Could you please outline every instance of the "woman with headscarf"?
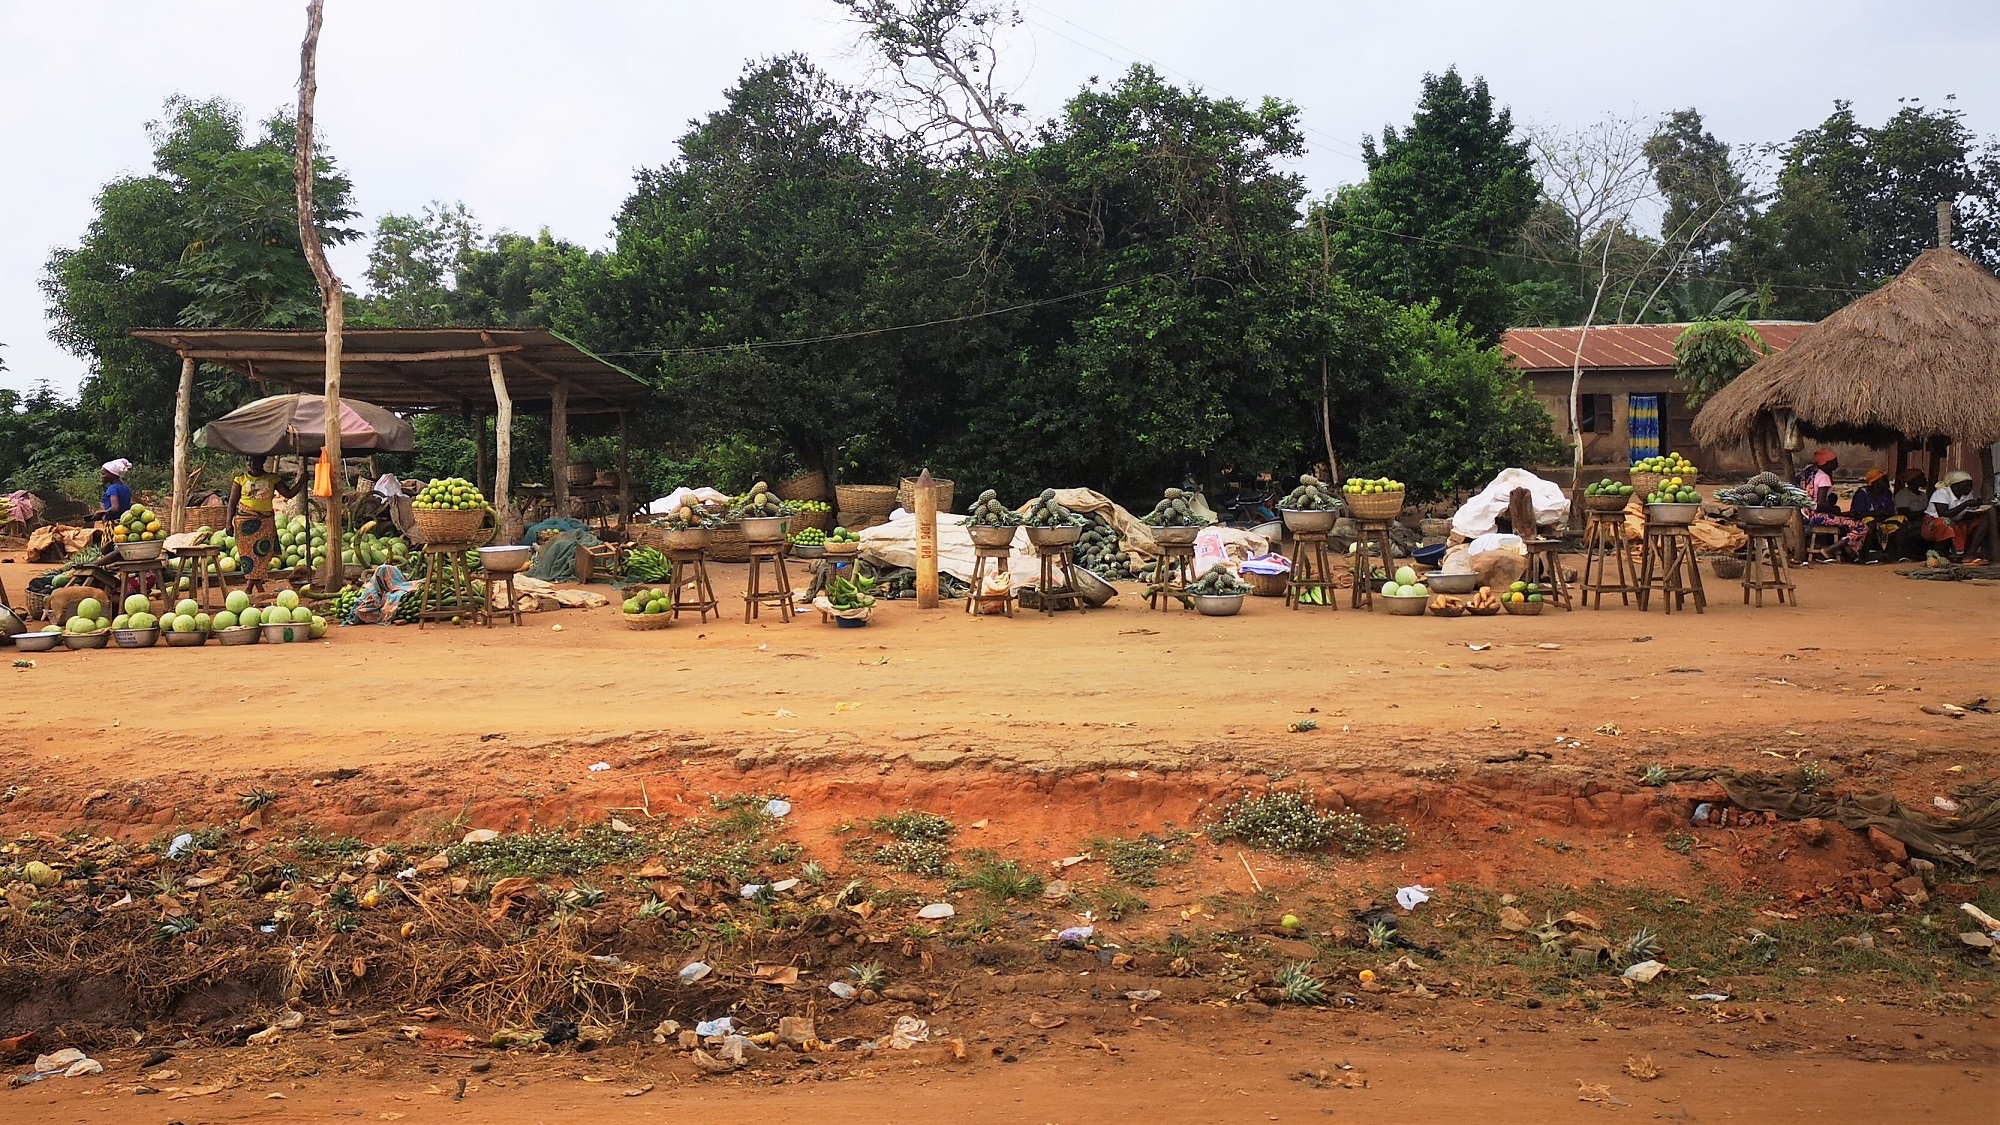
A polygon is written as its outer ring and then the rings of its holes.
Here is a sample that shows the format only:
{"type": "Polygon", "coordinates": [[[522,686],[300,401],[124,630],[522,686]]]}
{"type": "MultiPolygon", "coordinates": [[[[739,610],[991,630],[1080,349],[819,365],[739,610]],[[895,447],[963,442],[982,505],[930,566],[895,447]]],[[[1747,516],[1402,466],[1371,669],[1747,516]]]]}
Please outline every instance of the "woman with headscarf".
{"type": "Polygon", "coordinates": [[[1974,480],[1969,472],[1959,470],[1946,473],[1931,498],[1924,516],[1921,534],[1924,540],[1950,549],[1954,554],[1962,556],[1974,536],[1983,532],[1986,520],[1991,518],[1991,508],[1981,507],[1974,489],[1974,480]]]}
{"type": "Polygon", "coordinates": [[[1866,545],[1866,553],[1876,555],[1889,551],[1908,521],[1907,517],[1898,513],[1893,492],[1886,472],[1875,467],[1866,473],[1861,487],[1856,490],[1849,502],[1848,516],[1865,524],[1870,532],[1866,545]]]}
{"type": "Polygon", "coordinates": [[[1841,515],[1831,475],[1838,467],[1837,457],[1831,449],[1821,448],[1812,454],[1812,462],[1797,474],[1796,484],[1811,497],[1813,507],[1805,513],[1807,527],[1835,529],[1839,534],[1841,547],[1850,559],[1859,560],[1868,540],[1868,527],[1862,521],[1841,515]]]}
{"type": "Polygon", "coordinates": [[[246,471],[232,480],[228,502],[236,551],[244,574],[246,591],[263,589],[268,578],[271,561],[278,555],[279,545],[274,503],[280,496],[289,498],[297,495],[303,484],[298,481],[287,481],[268,471],[266,457],[253,456],[247,459],[246,471]]]}
{"type": "Polygon", "coordinates": [[[114,523],[132,507],[134,501],[131,488],[122,479],[132,466],[132,462],[126,459],[119,458],[102,463],[100,471],[100,481],[104,487],[101,500],[101,508],[95,517],[106,524],[114,523]]]}

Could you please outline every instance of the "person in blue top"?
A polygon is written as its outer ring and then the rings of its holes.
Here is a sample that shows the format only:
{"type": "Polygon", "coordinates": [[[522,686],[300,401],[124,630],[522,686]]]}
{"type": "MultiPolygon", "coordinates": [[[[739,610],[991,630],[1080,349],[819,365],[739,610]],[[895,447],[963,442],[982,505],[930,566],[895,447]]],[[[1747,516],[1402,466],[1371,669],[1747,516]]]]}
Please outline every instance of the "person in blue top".
{"type": "Polygon", "coordinates": [[[116,522],[133,504],[132,490],[122,479],[133,465],[128,459],[119,458],[104,463],[101,467],[100,478],[105,487],[102,496],[102,507],[96,518],[105,522],[116,522]]]}

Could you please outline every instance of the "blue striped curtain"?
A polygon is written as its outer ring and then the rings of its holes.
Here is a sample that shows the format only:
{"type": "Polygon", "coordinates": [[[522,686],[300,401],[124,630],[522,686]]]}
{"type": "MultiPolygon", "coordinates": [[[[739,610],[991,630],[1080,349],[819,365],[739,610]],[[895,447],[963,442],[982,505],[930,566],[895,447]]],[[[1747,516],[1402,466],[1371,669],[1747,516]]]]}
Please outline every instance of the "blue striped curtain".
{"type": "Polygon", "coordinates": [[[1628,396],[1628,433],[1630,460],[1634,462],[1661,454],[1661,396],[1654,394],[1633,394],[1628,396]]]}

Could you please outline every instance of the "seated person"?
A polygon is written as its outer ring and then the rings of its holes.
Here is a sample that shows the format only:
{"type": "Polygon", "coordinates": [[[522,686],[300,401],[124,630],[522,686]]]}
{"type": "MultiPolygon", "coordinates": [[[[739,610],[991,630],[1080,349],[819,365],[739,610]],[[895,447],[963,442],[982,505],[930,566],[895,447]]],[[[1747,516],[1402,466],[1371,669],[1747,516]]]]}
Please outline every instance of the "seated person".
{"type": "Polygon", "coordinates": [[[1910,518],[1898,512],[1887,475],[1882,469],[1871,469],[1865,476],[1863,485],[1854,493],[1849,503],[1848,516],[1863,523],[1868,529],[1869,533],[1863,544],[1863,557],[1878,556],[1888,553],[1910,518]]]}
{"type": "Polygon", "coordinates": [[[1920,517],[1928,505],[1932,489],[1924,472],[1914,467],[1906,470],[1893,497],[1896,510],[1908,516],[1920,517]]]}
{"type": "Polygon", "coordinates": [[[1813,453],[1812,462],[1797,474],[1796,484],[1812,499],[1813,506],[1803,514],[1808,528],[1832,528],[1838,533],[1841,548],[1848,558],[1858,560],[1868,539],[1868,528],[1863,522],[1841,515],[1831,475],[1839,467],[1836,455],[1830,449],[1822,448],[1813,453]]]}
{"type": "Polygon", "coordinates": [[[115,523],[133,506],[133,494],[131,488],[122,479],[132,466],[132,461],[120,458],[103,463],[100,472],[100,481],[104,486],[100,510],[96,515],[97,519],[108,524],[115,523]]]}
{"type": "Polygon", "coordinates": [[[1992,518],[1992,508],[1982,505],[1974,490],[1973,477],[1968,471],[1956,470],[1945,474],[1939,486],[1931,495],[1929,506],[1923,517],[1922,530],[1923,539],[1958,556],[1963,556],[1974,537],[1984,533],[1986,521],[1992,518]]]}

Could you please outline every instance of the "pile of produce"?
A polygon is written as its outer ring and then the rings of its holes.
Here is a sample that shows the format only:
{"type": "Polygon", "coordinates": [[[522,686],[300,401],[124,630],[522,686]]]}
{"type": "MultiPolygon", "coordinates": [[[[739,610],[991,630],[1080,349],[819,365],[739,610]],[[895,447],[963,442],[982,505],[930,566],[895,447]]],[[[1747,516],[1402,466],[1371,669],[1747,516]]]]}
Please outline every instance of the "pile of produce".
{"type": "Polygon", "coordinates": [[[342,553],[342,564],[370,567],[391,564],[401,566],[407,561],[410,549],[408,543],[399,537],[382,537],[374,534],[378,524],[373,520],[343,534],[342,553]]]}
{"type": "Polygon", "coordinates": [[[1632,485],[1619,482],[1606,478],[1585,487],[1584,493],[1588,496],[1630,497],[1635,491],[1632,485]]]}
{"type": "Polygon", "coordinates": [[[798,514],[818,514],[831,512],[831,505],[824,501],[816,500],[800,500],[791,502],[792,510],[798,514]]]}
{"type": "Polygon", "coordinates": [[[828,534],[823,530],[816,528],[808,528],[791,535],[791,542],[797,546],[822,546],[828,541],[828,534]]]}
{"type": "MultiPolygon", "coordinates": [[[[1436,615],[1445,616],[1456,616],[1466,610],[1470,604],[1478,600],[1478,594],[1470,597],[1455,595],[1433,594],[1427,604],[1429,611],[1436,615]]],[[[1497,599],[1493,599],[1491,605],[1493,609],[1500,608],[1497,599]]]]}
{"type": "Polygon", "coordinates": [[[1813,505],[1809,494],[1774,473],[1764,472],[1752,478],[1741,487],[1719,490],[1717,499],[1728,504],[1746,507],[1779,507],[1808,508],[1813,505]]]}
{"type": "Polygon", "coordinates": [[[1141,522],[1154,527],[1204,527],[1209,522],[1196,513],[1191,500],[1184,491],[1178,488],[1170,488],[1165,491],[1163,498],[1152,511],[1141,518],[1141,522]]]}
{"type": "Polygon", "coordinates": [[[1343,492],[1350,494],[1380,494],[1406,491],[1404,483],[1388,478],[1350,478],[1343,485],[1343,492]]]}
{"type": "Polygon", "coordinates": [[[1511,584],[1501,600],[1512,604],[1539,603],[1544,600],[1544,590],[1541,584],[1529,582],[1517,581],[1511,584]]]}
{"type": "Polygon", "coordinates": [[[1044,490],[1029,506],[1021,521],[1025,526],[1043,528],[1080,527],[1090,522],[1061,503],[1056,499],[1056,491],[1051,488],[1044,490]]]}
{"type": "Polygon", "coordinates": [[[422,510],[452,510],[467,511],[487,508],[487,501],[478,487],[460,477],[431,480],[411,503],[414,508],[422,510]]]}
{"type": "Polygon", "coordinates": [[[671,562],[660,550],[650,547],[639,547],[627,553],[623,565],[624,576],[648,583],[665,582],[671,578],[671,562]]]}
{"type": "Polygon", "coordinates": [[[159,516],[142,505],[134,503],[119,519],[110,532],[114,543],[135,542],[150,542],[166,539],[167,533],[159,516]]]}
{"type": "Polygon", "coordinates": [[[1482,586],[1476,593],[1466,600],[1465,605],[1468,610],[1477,613],[1490,613],[1497,612],[1501,607],[1500,599],[1490,587],[1482,586]]]}
{"type": "Polygon", "coordinates": [[[1676,476],[1692,481],[1697,475],[1697,467],[1678,452],[1666,455],[1644,458],[1632,464],[1632,471],[1657,473],[1670,476],[1676,476]]]}
{"type": "Polygon", "coordinates": [[[982,492],[970,507],[968,514],[962,522],[964,526],[997,527],[1015,527],[1022,522],[1020,516],[997,499],[997,492],[989,489],[982,492]]]}
{"type": "Polygon", "coordinates": [[[280,517],[276,520],[279,554],[273,563],[275,569],[292,570],[308,564],[316,570],[324,563],[326,550],[326,532],[323,524],[309,524],[305,516],[280,517]]]}
{"type": "Polygon", "coordinates": [[[1084,528],[1073,551],[1075,564],[1108,579],[1131,578],[1134,574],[1133,564],[1137,561],[1123,546],[1122,537],[1116,529],[1100,515],[1091,513],[1084,516],[1084,528]]]}
{"type": "Polygon", "coordinates": [[[1217,563],[1187,588],[1186,592],[1191,595],[1206,596],[1231,596],[1248,594],[1252,588],[1236,576],[1223,563],[1217,563]]]}
{"type": "Polygon", "coordinates": [[[1657,490],[1648,494],[1646,502],[1664,504],[1677,503],[1682,504],[1701,503],[1701,497],[1690,483],[1684,483],[1682,477],[1670,477],[1663,481],[1657,490]]]}
{"type": "Polygon", "coordinates": [[[665,588],[652,588],[639,591],[624,601],[623,612],[629,615],[656,615],[670,613],[673,607],[671,592],[665,588]]]}
{"type": "Polygon", "coordinates": [[[134,593],[125,598],[122,612],[113,618],[110,628],[140,630],[157,628],[160,620],[152,613],[150,600],[143,594],[134,593]]]}
{"type": "Polygon", "coordinates": [[[827,584],[825,597],[835,611],[852,611],[870,608],[876,603],[872,594],[876,579],[864,576],[852,578],[841,576],[833,579],[827,584]]]}
{"type": "Polygon", "coordinates": [[[690,498],[669,511],[662,525],[670,530],[681,531],[719,528],[724,521],[717,515],[690,498]]]}
{"type": "Polygon", "coordinates": [[[203,611],[199,603],[191,599],[182,599],[177,603],[172,612],[161,619],[161,626],[164,630],[176,633],[208,633],[211,629],[210,615],[203,611]]]}
{"type": "Polygon", "coordinates": [[[838,526],[825,537],[824,544],[831,546],[858,546],[860,540],[858,535],[843,526],[838,526]]]}
{"type": "Polygon", "coordinates": [[[350,621],[361,596],[360,588],[353,586],[347,586],[337,593],[327,606],[330,620],[342,623],[350,621]]]}
{"type": "Polygon", "coordinates": [[[64,623],[62,631],[72,635],[81,635],[105,631],[112,627],[112,619],[105,616],[103,604],[97,598],[84,598],[76,605],[74,614],[64,623]]]}
{"type": "Polygon", "coordinates": [[[767,484],[761,480],[754,483],[750,491],[737,499],[730,512],[731,517],[737,519],[782,517],[792,514],[795,509],[791,503],[779,499],[770,491],[767,484]]]}
{"type": "Polygon", "coordinates": [[[1418,581],[1418,576],[1412,567],[1402,566],[1381,586],[1380,593],[1385,596],[1402,597],[1428,597],[1430,592],[1427,586],[1418,581]]]}
{"type": "Polygon", "coordinates": [[[1279,502],[1278,507],[1282,510],[1287,509],[1297,511],[1332,511],[1341,509],[1342,503],[1337,495],[1328,488],[1312,474],[1303,474],[1299,479],[1299,484],[1279,502]]]}

